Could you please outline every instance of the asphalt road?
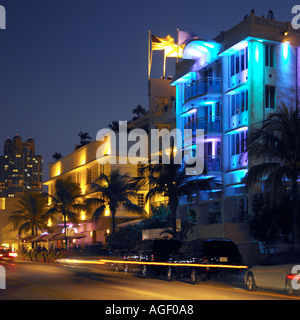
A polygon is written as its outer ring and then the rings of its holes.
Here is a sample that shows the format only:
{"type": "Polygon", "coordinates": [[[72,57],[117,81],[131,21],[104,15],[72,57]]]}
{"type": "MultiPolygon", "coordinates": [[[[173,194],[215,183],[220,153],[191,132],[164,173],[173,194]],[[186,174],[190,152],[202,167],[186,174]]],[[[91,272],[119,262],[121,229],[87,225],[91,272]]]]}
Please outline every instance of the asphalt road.
{"type": "Polygon", "coordinates": [[[81,266],[67,265],[57,263],[51,264],[22,261],[17,261],[12,263],[8,262],[0,263],[5,267],[6,275],[6,289],[0,289],[0,300],[109,300],[113,301],[122,300],[130,301],[137,300],[163,300],[168,301],[179,300],[292,300],[300,299],[300,296],[289,296],[279,292],[275,292],[260,290],[256,292],[248,292],[241,282],[228,283],[212,281],[206,281],[196,285],[192,285],[186,281],[178,280],[170,282],[157,278],[150,278],[144,279],[133,273],[117,272],[110,269],[106,266],[93,266],[85,265],[81,266]]]}

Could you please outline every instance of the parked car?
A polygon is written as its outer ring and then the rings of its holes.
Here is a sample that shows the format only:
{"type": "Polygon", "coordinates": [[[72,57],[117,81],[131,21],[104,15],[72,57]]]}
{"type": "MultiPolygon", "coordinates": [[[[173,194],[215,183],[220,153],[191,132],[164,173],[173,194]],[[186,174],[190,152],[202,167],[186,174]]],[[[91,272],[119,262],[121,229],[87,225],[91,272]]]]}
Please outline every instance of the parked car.
{"type": "Polygon", "coordinates": [[[18,257],[18,254],[17,253],[12,251],[12,250],[8,248],[4,248],[0,247],[0,259],[11,260],[9,259],[14,259],[18,257]]]}
{"type": "MultiPolygon", "coordinates": [[[[176,253],[182,244],[180,240],[176,239],[164,238],[159,238],[157,239],[148,239],[137,243],[133,250],[128,252],[124,258],[127,261],[150,262],[167,262],[171,254],[176,253]]],[[[137,264],[139,265],[134,265],[134,269],[140,272],[141,276],[145,278],[150,274],[154,274],[158,275],[166,272],[166,266],[159,266],[143,264],[137,264]]],[[[128,271],[131,265],[130,264],[126,265],[125,263],[125,271],[128,271]]]]}
{"type": "Polygon", "coordinates": [[[193,264],[219,264],[242,265],[242,257],[237,247],[234,242],[228,239],[223,239],[215,238],[213,239],[198,239],[184,243],[177,253],[172,255],[168,261],[174,265],[167,267],[167,280],[171,281],[174,277],[181,277],[188,278],[192,284],[196,284],[200,280],[204,280],[213,275],[220,275],[220,273],[227,275],[230,270],[231,269],[214,267],[210,268],[195,266],[194,268],[193,264]],[[188,263],[190,266],[175,265],[180,263],[188,263]]]}
{"type": "MultiPolygon", "coordinates": [[[[109,257],[109,259],[114,260],[119,260],[123,261],[125,258],[128,251],[127,249],[117,249],[113,251],[109,257]]],[[[110,267],[116,271],[120,271],[124,270],[124,263],[120,263],[112,262],[110,265],[110,267]]]]}
{"type": "Polygon", "coordinates": [[[245,284],[249,290],[254,291],[258,288],[262,288],[278,290],[285,290],[288,294],[292,294],[296,292],[295,288],[293,288],[292,281],[294,277],[300,270],[300,252],[291,251],[289,252],[282,252],[270,255],[269,257],[265,259],[262,263],[247,270],[245,277],[245,284]],[[296,268],[293,273],[293,267],[297,267],[296,268]]]}

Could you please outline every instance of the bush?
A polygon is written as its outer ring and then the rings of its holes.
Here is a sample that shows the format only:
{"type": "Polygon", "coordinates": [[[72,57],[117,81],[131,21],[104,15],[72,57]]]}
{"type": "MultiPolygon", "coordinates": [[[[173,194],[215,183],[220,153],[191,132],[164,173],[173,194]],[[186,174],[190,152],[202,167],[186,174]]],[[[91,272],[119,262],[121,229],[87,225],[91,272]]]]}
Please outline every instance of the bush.
{"type": "Polygon", "coordinates": [[[25,258],[25,252],[21,251],[18,251],[18,258],[24,260],[25,258]]]}
{"type": "Polygon", "coordinates": [[[25,253],[24,256],[25,260],[31,261],[32,259],[31,255],[31,251],[29,251],[25,253]]]}
{"type": "Polygon", "coordinates": [[[32,260],[37,261],[37,256],[38,252],[37,251],[33,251],[31,254],[31,256],[32,260]]]}
{"type": "Polygon", "coordinates": [[[44,262],[46,262],[46,253],[48,252],[44,252],[42,251],[38,253],[37,256],[37,261],[44,262]]]}
{"type": "Polygon", "coordinates": [[[55,251],[51,251],[47,253],[47,262],[52,262],[57,259],[57,255],[55,251]]]}
{"type": "Polygon", "coordinates": [[[49,262],[52,262],[58,259],[63,259],[65,256],[65,252],[57,250],[52,250],[48,252],[49,251],[43,251],[31,250],[24,252],[20,250],[19,252],[18,250],[18,258],[21,259],[29,261],[49,262]]]}
{"type": "Polygon", "coordinates": [[[65,258],[65,253],[61,251],[58,251],[56,254],[56,259],[61,259],[65,258]]]}
{"type": "Polygon", "coordinates": [[[136,242],[142,240],[142,231],[146,229],[165,228],[172,226],[172,216],[171,212],[168,207],[162,205],[154,208],[152,205],[151,209],[153,213],[149,218],[143,220],[139,223],[134,225],[130,225],[121,228],[113,234],[107,235],[106,241],[108,242],[108,246],[111,250],[120,249],[126,249],[130,250],[134,246],[136,242]]]}

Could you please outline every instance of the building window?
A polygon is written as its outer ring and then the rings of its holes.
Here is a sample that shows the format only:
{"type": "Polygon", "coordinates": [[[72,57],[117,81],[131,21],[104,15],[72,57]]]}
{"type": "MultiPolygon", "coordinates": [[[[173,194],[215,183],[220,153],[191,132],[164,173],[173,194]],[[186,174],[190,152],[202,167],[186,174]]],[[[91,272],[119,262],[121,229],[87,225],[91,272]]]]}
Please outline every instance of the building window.
{"type": "Polygon", "coordinates": [[[265,87],[265,108],[274,109],[275,109],[275,86],[271,86],[267,85],[265,87]]]}
{"type": "Polygon", "coordinates": [[[144,194],[142,193],[138,193],[137,196],[137,205],[141,207],[144,207],[144,194]]]}
{"type": "Polygon", "coordinates": [[[231,156],[235,155],[236,154],[235,151],[235,135],[231,135],[231,156]]]}
{"type": "Polygon", "coordinates": [[[86,171],[87,176],[85,177],[87,178],[86,181],[87,185],[89,183],[91,183],[91,169],[87,168],[86,171]]]}
{"type": "Polygon", "coordinates": [[[212,72],[212,68],[207,68],[209,69],[205,69],[204,72],[204,76],[205,78],[210,77],[211,77],[213,76],[212,72]]]}
{"type": "Polygon", "coordinates": [[[98,176],[101,176],[99,175],[104,174],[104,165],[103,164],[99,164],[98,167],[98,176]]]}
{"type": "Polygon", "coordinates": [[[240,52],[237,52],[235,55],[235,72],[236,74],[240,72],[240,52]]]}
{"type": "Polygon", "coordinates": [[[77,177],[75,178],[77,178],[76,182],[79,184],[81,184],[81,172],[77,172],[77,177]]]}
{"type": "Polygon", "coordinates": [[[244,90],[246,91],[242,91],[234,95],[232,95],[230,100],[231,106],[231,113],[232,117],[234,115],[248,110],[248,90],[244,90]]]}
{"type": "Polygon", "coordinates": [[[235,133],[235,154],[239,154],[240,152],[240,139],[239,135],[240,136],[238,132],[236,135],[235,133]]]}
{"type": "Polygon", "coordinates": [[[247,148],[247,143],[246,145],[247,139],[247,131],[241,131],[241,132],[231,135],[231,154],[232,156],[246,152],[247,148]]]}
{"type": "Polygon", "coordinates": [[[243,153],[246,151],[246,145],[247,131],[243,132],[245,131],[241,132],[240,139],[240,152],[243,153]]]}
{"type": "Polygon", "coordinates": [[[271,67],[275,67],[274,50],[274,45],[270,44],[265,44],[265,66],[271,67]]]}
{"type": "Polygon", "coordinates": [[[245,68],[245,51],[243,50],[241,50],[241,54],[240,58],[241,62],[241,70],[244,70],[245,68]]]}
{"type": "Polygon", "coordinates": [[[235,103],[235,95],[231,95],[231,100],[230,98],[231,102],[230,100],[231,104],[231,114],[232,116],[236,114],[235,103]]]}
{"type": "Polygon", "coordinates": [[[231,75],[232,77],[235,73],[235,68],[234,59],[234,55],[232,55],[231,58],[231,75]]]}
{"type": "Polygon", "coordinates": [[[248,47],[247,47],[243,49],[230,56],[230,64],[231,64],[230,68],[231,72],[231,76],[232,76],[248,68],[248,47]]]}
{"type": "Polygon", "coordinates": [[[204,154],[207,155],[212,155],[212,142],[206,142],[208,143],[204,143],[204,154]]]}
{"type": "MultiPolygon", "coordinates": [[[[248,211],[248,198],[241,198],[243,199],[238,199],[234,201],[234,214],[232,217],[232,222],[238,222],[240,223],[245,222],[246,217],[247,219],[248,211]]],[[[245,190],[241,190],[240,194],[243,193],[245,193],[245,190]]],[[[239,189],[237,188],[236,188],[234,189],[239,189]]]]}

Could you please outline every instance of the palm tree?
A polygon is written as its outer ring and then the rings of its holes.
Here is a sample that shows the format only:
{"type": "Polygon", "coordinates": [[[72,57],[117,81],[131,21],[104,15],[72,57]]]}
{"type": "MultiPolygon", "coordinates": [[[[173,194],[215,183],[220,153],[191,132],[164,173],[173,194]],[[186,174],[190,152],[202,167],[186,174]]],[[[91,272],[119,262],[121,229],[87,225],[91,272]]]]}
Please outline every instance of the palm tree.
{"type": "Polygon", "coordinates": [[[100,198],[90,198],[86,199],[85,203],[89,209],[92,205],[96,205],[97,207],[93,214],[92,218],[94,221],[98,221],[100,217],[104,213],[106,209],[107,204],[111,212],[112,220],[112,233],[115,234],[115,218],[117,210],[121,204],[123,207],[129,211],[134,212],[140,214],[144,214],[144,209],[137,205],[131,202],[130,198],[136,195],[135,191],[129,189],[129,176],[126,174],[121,174],[118,169],[111,171],[110,177],[102,173],[95,182],[91,184],[93,192],[100,193],[100,198]]]}
{"type": "Polygon", "coordinates": [[[80,131],[78,134],[78,135],[80,138],[80,144],[75,146],[75,150],[77,150],[82,147],[88,144],[88,142],[89,144],[91,139],[92,141],[92,139],[88,132],[84,132],[80,131]]]}
{"type": "Polygon", "coordinates": [[[55,152],[52,156],[52,157],[55,161],[59,160],[63,157],[62,153],[55,152]]]}
{"type": "MultiPolygon", "coordinates": [[[[9,218],[10,222],[13,224],[14,230],[18,229],[19,236],[23,231],[25,233],[31,231],[31,236],[37,236],[38,230],[48,230],[47,222],[48,218],[46,207],[47,207],[47,195],[43,193],[35,192],[26,193],[21,196],[16,207],[17,210],[13,211],[9,218]]],[[[33,249],[33,242],[32,247],[33,249]]]]}
{"type": "Polygon", "coordinates": [[[82,203],[83,195],[81,194],[81,190],[78,184],[74,182],[72,182],[70,178],[66,179],[57,179],[55,183],[55,191],[54,195],[50,195],[51,199],[51,206],[49,210],[48,209],[48,214],[54,215],[55,213],[59,213],[63,215],[66,249],[67,249],[67,228],[66,222],[68,220],[74,223],[78,223],[77,218],[76,209],[85,209],[85,207],[82,203]]]}
{"type": "Polygon", "coordinates": [[[246,175],[245,180],[248,186],[250,186],[258,182],[264,182],[267,191],[271,191],[272,198],[272,202],[281,198],[284,189],[291,188],[291,194],[293,222],[293,238],[295,246],[300,243],[298,227],[298,209],[299,195],[297,189],[297,181],[300,177],[300,115],[297,103],[295,109],[289,108],[284,104],[277,110],[268,114],[264,120],[250,133],[247,142],[247,148],[249,160],[257,160],[262,162],[251,167],[246,175]]]}
{"type": "Polygon", "coordinates": [[[115,132],[119,132],[119,122],[117,121],[112,121],[111,124],[108,125],[108,126],[111,130],[115,132]]]}
{"type": "Polygon", "coordinates": [[[137,106],[137,107],[133,109],[132,113],[136,115],[137,116],[133,117],[133,120],[136,120],[144,116],[145,114],[146,116],[147,111],[140,105],[137,106]]]}
{"type": "Polygon", "coordinates": [[[145,185],[148,185],[149,190],[146,196],[146,201],[152,198],[156,195],[163,195],[168,197],[168,206],[172,215],[172,227],[174,236],[177,236],[176,225],[176,214],[179,203],[180,196],[186,195],[190,197],[193,193],[197,193],[202,190],[204,191],[208,191],[221,186],[219,182],[214,178],[205,178],[204,174],[195,178],[194,176],[189,176],[185,173],[187,166],[185,163],[179,164],[175,162],[174,144],[171,147],[170,157],[164,153],[160,153],[160,158],[157,164],[149,164],[143,167],[142,166],[140,177],[133,178],[131,181],[133,189],[138,189],[145,185]],[[169,160],[170,164],[166,164],[169,160]],[[167,156],[170,160],[166,159],[167,156]]]}

